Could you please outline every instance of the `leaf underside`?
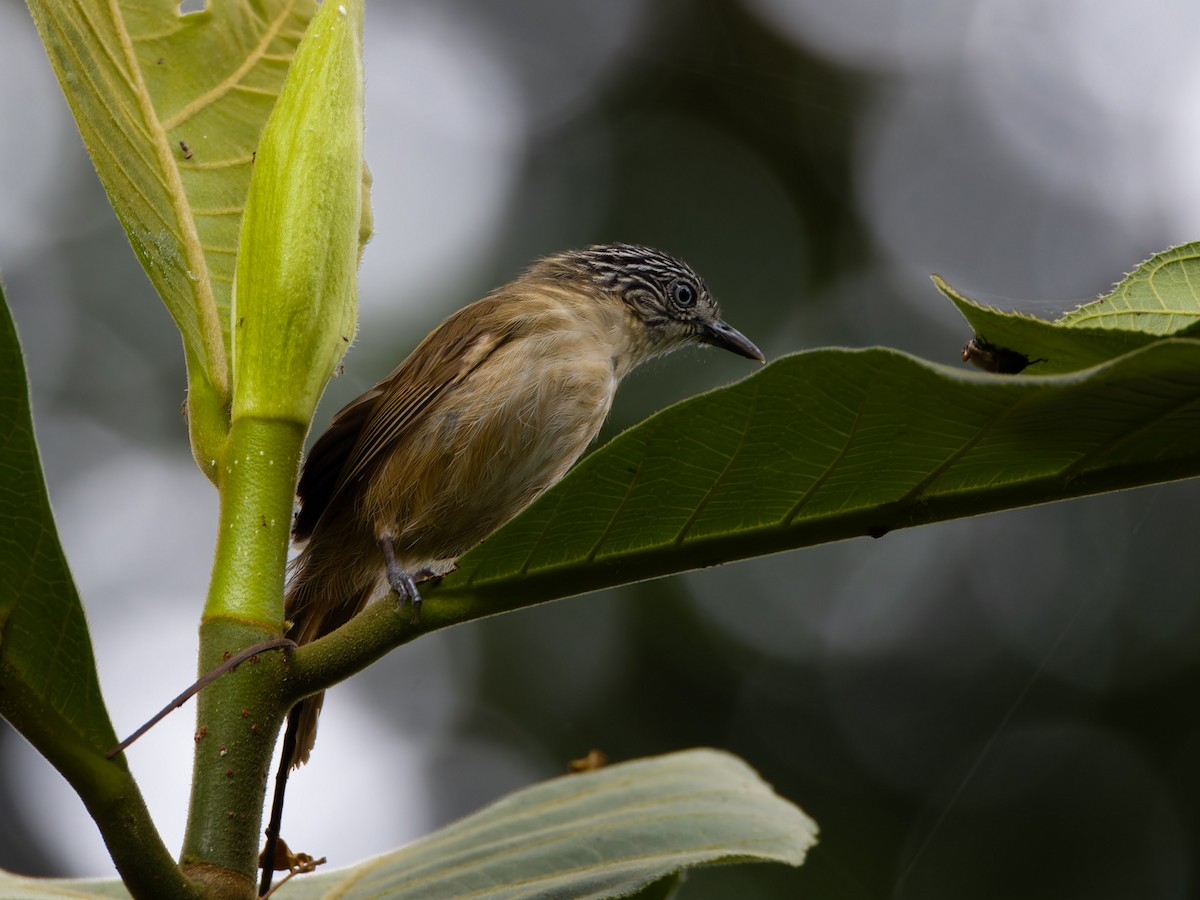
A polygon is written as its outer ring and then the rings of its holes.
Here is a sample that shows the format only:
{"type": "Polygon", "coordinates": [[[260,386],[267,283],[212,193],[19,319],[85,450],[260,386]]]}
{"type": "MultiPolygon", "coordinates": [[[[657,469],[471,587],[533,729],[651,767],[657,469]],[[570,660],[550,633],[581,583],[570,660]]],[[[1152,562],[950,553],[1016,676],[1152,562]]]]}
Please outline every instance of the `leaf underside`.
{"type": "Polygon", "coordinates": [[[279,891],[282,897],[398,898],[475,897],[503,900],[552,896],[594,898],[626,896],[685,867],[721,862],[770,861],[799,865],[816,838],[816,826],[801,810],[774,794],[749,767],[735,757],[714,750],[693,750],[609,767],[584,774],[561,777],[521,790],[405,848],[344,870],[295,879],[279,891]]]}
{"type": "Polygon", "coordinates": [[[178,0],[84,2],[29,0],[29,5],[92,161],[138,258],[178,326],[191,356],[202,362],[214,385],[226,384],[230,300],[240,223],[259,134],[274,104],[296,46],[315,7],[313,0],[262,0],[208,3],[203,11],[180,15],[178,0]]]}
{"type": "MultiPolygon", "coordinates": [[[[776,795],[744,762],[724,752],[700,749],[616,765],[592,772],[553,779],[514,793],[404,848],[341,870],[300,876],[277,888],[279,898],[422,898],[510,900],[540,897],[603,898],[632,896],[667,897],[674,885],[673,873],[698,864],[756,861],[800,865],[816,840],[817,826],[797,807],[776,795]]],[[[129,897],[116,880],[32,880],[0,872],[0,895],[18,900],[88,896],[129,897]]]]}
{"type": "Polygon", "coordinates": [[[0,870],[0,895],[7,900],[70,900],[74,898],[108,898],[112,900],[126,900],[131,896],[121,881],[113,879],[38,879],[19,876],[0,870]]]}
{"type": "MultiPolygon", "coordinates": [[[[1200,341],[1145,333],[1060,325],[980,307],[941,284],[974,327],[990,341],[1051,359],[1015,378],[932,364],[891,349],[820,350],[782,358],[744,381],[677,404],[621,435],[585,460],[529,509],[459,560],[459,568],[426,596],[446,605],[448,618],[462,605],[503,609],[687,570],[848,537],[883,534],[897,528],[1200,475],[1200,341]]],[[[1195,254],[1181,247],[1148,279],[1144,264],[1115,293],[1127,307],[1151,294],[1177,311],[1155,321],[1190,335],[1189,315],[1200,319],[1200,300],[1191,288],[1195,254]]]]}

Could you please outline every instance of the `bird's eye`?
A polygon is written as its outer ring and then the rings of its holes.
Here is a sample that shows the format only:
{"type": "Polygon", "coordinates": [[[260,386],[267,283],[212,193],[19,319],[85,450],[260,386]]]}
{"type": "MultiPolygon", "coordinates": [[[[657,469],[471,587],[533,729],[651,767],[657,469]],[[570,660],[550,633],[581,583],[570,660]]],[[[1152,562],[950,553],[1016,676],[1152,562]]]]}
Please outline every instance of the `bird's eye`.
{"type": "Polygon", "coordinates": [[[670,287],[670,295],[675,305],[681,308],[689,308],[695,305],[697,298],[697,292],[695,288],[685,281],[674,281],[670,287]]]}

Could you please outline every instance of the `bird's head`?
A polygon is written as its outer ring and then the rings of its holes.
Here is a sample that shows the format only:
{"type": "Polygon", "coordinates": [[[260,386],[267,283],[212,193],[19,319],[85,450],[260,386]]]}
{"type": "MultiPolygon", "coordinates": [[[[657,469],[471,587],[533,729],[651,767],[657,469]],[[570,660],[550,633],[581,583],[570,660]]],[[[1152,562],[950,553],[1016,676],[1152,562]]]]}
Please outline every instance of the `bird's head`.
{"type": "Polygon", "coordinates": [[[721,318],[719,307],[700,276],[686,263],[662,252],[642,246],[616,243],[563,252],[542,260],[534,268],[551,278],[579,282],[599,290],[607,298],[624,305],[644,337],[643,353],[647,358],[688,344],[705,344],[725,349],[761,363],[766,360],[755,344],[721,318]]]}

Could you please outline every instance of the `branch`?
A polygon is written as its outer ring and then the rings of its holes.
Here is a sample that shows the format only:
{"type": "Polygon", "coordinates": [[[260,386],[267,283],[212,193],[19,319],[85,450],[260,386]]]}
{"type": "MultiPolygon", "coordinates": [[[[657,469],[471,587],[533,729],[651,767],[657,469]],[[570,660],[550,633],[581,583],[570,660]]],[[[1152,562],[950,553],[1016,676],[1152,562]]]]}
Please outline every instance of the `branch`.
{"type": "Polygon", "coordinates": [[[479,616],[446,618],[445,610],[431,610],[423,605],[421,622],[413,624],[411,607],[398,605],[396,594],[392,593],[372,604],[344,625],[327,635],[288,654],[284,663],[287,669],[286,694],[288,706],[337,683],[362,670],[395,648],[429,632],[465,621],[479,616]]]}
{"type": "Polygon", "coordinates": [[[285,693],[289,705],[352,676],[396,648],[428,633],[452,626],[639,579],[622,576],[620,570],[614,570],[606,581],[596,584],[581,584],[573,589],[557,578],[542,578],[532,575],[500,582],[498,590],[490,591],[460,584],[441,585],[441,578],[421,584],[423,599],[419,622],[414,622],[411,607],[400,605],[394,592],[373,603],[344,625],[327,635],[286,654],[284,662],[287,671],[285,693]]]}
{"type": "MultiPolygon", "coordinates": [[[[294,485],[305,429],[292,421],[245,418],[233,420],[226,459],[219,474],[221,509],[210,590],[200,628],[199,672],[205,673],[237,658],[240,652],[280,638],[283,615],[283,577],[294,485]]],[[[211,886],[250,895],[253,891],[262,810],[272,749],[287,706],[282,697],[287,671],[279,653],[259,653],[205,687],[198,695],[192,792],[181,860],[188,875],[211,886]]]]}

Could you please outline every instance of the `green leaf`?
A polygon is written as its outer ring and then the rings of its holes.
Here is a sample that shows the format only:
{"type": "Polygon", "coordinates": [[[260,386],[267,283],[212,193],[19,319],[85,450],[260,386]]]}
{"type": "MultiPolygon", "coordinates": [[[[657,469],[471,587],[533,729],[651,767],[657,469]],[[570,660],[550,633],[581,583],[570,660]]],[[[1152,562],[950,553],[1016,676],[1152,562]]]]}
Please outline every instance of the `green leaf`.
{"type": "Polygon", "coordinates": [[[677,404],[629,430],[589,457],[521,515],[459,560],[459,568],[438,587],[426,589],[425,621],[432,625],[662,575],[854,536],[880,536],[891,529],[1200,475],[1200,341],[1168,339],[1097,367],[1057,377],[995,376],[931,364],[893,350],[822,350],[783,358],[741,382],[677,404]]]}
{"type": "Polygon", "coordinates": [[[230,300],[240,222],[259,134],[275,102],[300,36],[316,7],[313,0],[251,0],[208,3],[204,11],[180,15],[178,0],[116,0],[104,3],[28,0],[29,6],[94,165],[138,257],[181,331],[188,351],[220,394],[227,394],[229,381],[228,340],[230,300]]]}
{"type": "Polygon", "coordinates": [[[0,713],[53,761],[56,745],[84,745],[101,753],[117,741],[101,696],[87,622],[58,537],[47,495],[32,424],[24,364],[12,319],[0,290],[0,473],[0,639],[0,713]]]}
{"type": "Polygon", "coordinates": [[[626,896],[683,868],[703,864],[744,861],[774,861],[799,866],[816,839],[816,826],[801,810],[776,795],[742,760],[715,750],[694,750],[554,779],[513,794],[409,846],[347,869],[294,879],[278,891],[281,898],[337,897],[446,898],[486,897],[490,900],[542,897],[602,898],[626,896]]]}
{"type": "Polygon", "coordinates": [[[1200,322],[1200,243],[1191,243],[1156,254],[1140,265],[1109,293],[1062,316],[1057,324],[1072,327],[1090,327],[1131,332],[1142,332],[1162,337],[1176,334],[1200,322]]]}
{"type": "Polygon", "coordinates": [[[1026,370],[1023,376],[1056,374],[1075,371],[1104,363],[1153,343],[1160,338],[1150,334],[1077,325],[1069,328],[1018,312],[1009,312],[982,305],[962,295],[938,276],[933,276],[934,283],[955,305],[966,319],[975,334],[992,344],[1019,352],[1033,359],[1045,359],[1026,370]]]}
{"type": "Polygon", "coordinates": [[[681,872],[676,872],[655,881],[647,885],[629,896],[633,900],[670,900],[677,895],[683,879],[681,872]]]}
{"type": "MultiPolygon", "coordinates": [[[[117,740],[102,698],[86,619],[60,543],[47,495],[33,429],[24,364],[13,322],[0,288],[0,473],[0,659],[0,713],[73,785],[97,823],[120,872],[144,894],[183,896],[186,884],[157,833],[123,756],[108,761],[104,754],[117,740]]],[[[0,896],[18,896],[4,889],[0,896]]]]}
{"type": "Polygon", "coordinates": [[[979,304],[956,291],[939,276],[932,277],[937,287],[952,301],[968,321],[975,334],[1000,347],[1012,349],[1033,359],[1045,359],[1026,373],[1040,375],[1067,372],[1098,365],[1145,346],[1165,336],[1200,336],[1200,243],[1193,243],[1156,254],[1123,279],[1110,293],[1064,314],[1053,323],[1017,312],[1006,312],[979,304]]]}
{"type": "Polygon", "coordinates": [[[7,900],[66,900],[83,897],[110,898],[114,900],[123,900],[130,897],[130,893],[120,881],[113,879],[41,879],[22,877],[0,870],[0,895],[7,900]]]}

